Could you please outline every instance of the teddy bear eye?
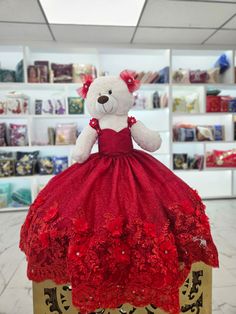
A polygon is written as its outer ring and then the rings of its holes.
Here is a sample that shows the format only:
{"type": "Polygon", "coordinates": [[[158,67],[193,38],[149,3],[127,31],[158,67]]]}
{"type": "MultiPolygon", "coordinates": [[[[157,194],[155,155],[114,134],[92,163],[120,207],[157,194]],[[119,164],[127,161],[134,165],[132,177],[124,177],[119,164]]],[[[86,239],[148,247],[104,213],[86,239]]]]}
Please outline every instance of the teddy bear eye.
{"type": "Polygon", "coordinates": [[[110,90],[108,92],[110,96],[112,94],[112,90],[110,90]]]}

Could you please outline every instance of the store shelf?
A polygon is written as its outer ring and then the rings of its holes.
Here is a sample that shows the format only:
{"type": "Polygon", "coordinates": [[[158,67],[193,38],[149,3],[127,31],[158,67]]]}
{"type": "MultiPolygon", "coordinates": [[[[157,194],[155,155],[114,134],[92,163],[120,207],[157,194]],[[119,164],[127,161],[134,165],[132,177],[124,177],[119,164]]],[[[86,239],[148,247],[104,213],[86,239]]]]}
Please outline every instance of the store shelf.
{"type": "MultiPolygon", "coordinates": [[[[3,57],[4,66],[14,69],[19,60],[24,58],[24,72],[26,77],[27,67],[36,60],[46,60],[57,63],[76,63],[93,64],[97,67],[98,73],[104,71],[111,75],[117,75],[123,70],[127,68],[139,71],[157,71],[165,67],[170,67],[170,84],[141,84],[140,91],[149,95],[156,91],[167,93],[169,100],[169,108],[145,110],[131,109],[129,114],[140,120],[149,128],[159,131],[163,139],[162,147],[152,155],[173,170],[172,163],[173,153],[205,154],[209,150],[216,148],[223,149],[236,148],[236,141],[234,141],[234,132],[233,123],[236,112],[206,112],[206,92],[208,88],[219,88],[227,94],[236,95],[236,85],[234,81],[235,52],[231,50],[214,49],[210,50],[152,49],[105,48],[93,49],[84,48],[76,49],[49,48],[35,45],[34,47],[9,47],[0,49],[0,62],[3,57]],[[231,62],[231,67],[221,78],[221,83],[207,84],[182,84],[172,83],[171,75],[173,71],[179,68],[186,69],[207,69],[211,68],[219,55],[225,51],[231,62]],[[172,125],[179,122],[184,122],[202,125],[208,125],[221,124],[225,126],[225,141],[189,142],[172,142],[172,125]],[[190,113],[186,112],[173,112],[172,103],[175,96],[191,93],[199,93],[199,112],[190,113]]],[[[205,167],[202,171],[196,170],[176,170],[175,173],[200,192],[201,196],[207,198],[231,197],[236,196],[236,168],[215,168],[211,169],[205,167]],[[215,181],[220,182],[227,182],[221,191],[215,181]]],[[[29,131],[29,144],[39,142],[38,137],[46,136],[47,127],[54,127],[59,123],[76,123],[80,130],[88,123],[90,116],[87,111],[80,115],[69,115],[67,110],[65,115],[35,115],[32,101],[29,114],[20,116],[16,115],[0,115],[0,122],[11,123],[27,123],[29,131]]],[[[76,89],[82,85],[81,83],[0,83],[0,95],[12,91],[21,91],[29,95],[31,99],[51,97],[58,94],[64,97],[68,106],[67,98],[77,96],[76,89]]],[[[73,145],[30,145],[18,147],[0,147],[0,150],[13,151],[28,151],[39,150],[41,154],[62,155],[68,156],[69,164],[73,145]]],[[[32,185],[32,199],[37,195],[39,185],[47,182],[50,176],[35,175],[28,177],[13,177],[1,179],[3,183],[8,180],[13,182],[21,180],[32,185]]],[[[96,152],[98,148],[96,144],[91,152],[96,152]]]]}
{"type": "Polygon", "coordinates": [[[9,207],[5,208],[0,208],[0,213],[3,212],[17,212],[24,211],[28,211],[29,207],[9,207]]]}

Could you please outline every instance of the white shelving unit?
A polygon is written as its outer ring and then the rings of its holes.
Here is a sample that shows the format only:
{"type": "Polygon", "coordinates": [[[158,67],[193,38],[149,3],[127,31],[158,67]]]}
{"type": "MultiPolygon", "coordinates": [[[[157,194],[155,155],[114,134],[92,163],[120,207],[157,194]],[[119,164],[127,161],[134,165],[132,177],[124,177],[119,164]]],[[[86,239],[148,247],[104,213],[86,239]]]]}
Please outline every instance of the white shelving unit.
{"type": "MultiPolygon", "coordinates": [[[[223,94],[228,94],[236,97],[236,86],[234,82],[234,76],[235,54],[233,50],[184,50],[156,49],[112,49],[72,48],[67,51],[61,49],[49,48],[2,46],[0,50],[0,61],[2,68],[15,69],[16,64],[22,59],[24,60],[25,83],[0,83],[0,94],[6,94],[11,91],[20,91],[28,95],[31,100],[30,114],[20,116],[14,115],[0,115],[0,122],[11,123],[24,123],[28,125],[29,146],[19,147],[0,147],[4,151],[31,151],[40,150],[40,156],[56,155],[69,157],[69,163],[71,164],[70,156],[73,146],[53,146],[47,145],[43,146],[33,145],[38,140],[46,139],[48,126],[54,127],[59,123],[73,122],[81,129],[88,124],[90,117],[87,111],[81,115],[69,115],[67,110],[66,115],[35,115],[33,105],[33,99],[38,98],[50,97],[55,94],[60,95],[66,99],[77,95],[76,90],[80,84],[70,83],[65,84],[39,83],[27,83],[27,66],[31,64],[36,60],[45,60],[58,63],[89,63],[96,66],[98,73],[105,72],[111,75],[117,75],[125,68],[133,69],[137,71],[157,71],[168,66],[170,70],[170,84],[145,84],[141,85],[141,91],[147,95],[157,91],[168,94],[169,100],[168,108],[148,110],[131,110],[130,114],[143,121],[147,126],[160,132],[163,142],[161,148],[152,155],[173,170],[173,153],[204,154],[213,149],[220,149],[224,150],[235,148],[233,121],[234,121],[234,113],[206,113],[206,94],[207,88],[214,87],[221,89],[223,94]],[[231,68],[222,76],[220,84],[176,84],[172,83],[171,75],[172,71],[180,68],[196,70],[200,69],[204,70],[212,68],[218,56],[225,52],[231,61],[231,68]],[[221,124],[225,126],[225,141],[219,142],[172,142],[172,125],[178,122],[186,122],[201,125],[208,125],[221,124]],[[186,93],[198,93],[200,103],[199,112],[189,113],[172,112],[172,97],[188,94],[186,93]]],[[[203,198],[236,197],[236,169],[225,169],[208,168],[204,167],[203,171],[193,170],[179,170],[174,172],[198,191],[203,198]]],[[[46,184],[52,176],[45,176],[36,175],[29,177],[13,177],[1,178],[0,182],[11,182],[15,188],[20,182],[24,182],[31,190],[33,200],[37,196],[39,185],[46,184]]],[[[92,152],[98,151],[96,144],[92,152]]],[[[15,210],[10,208],[0,210],[15,210]]]]}

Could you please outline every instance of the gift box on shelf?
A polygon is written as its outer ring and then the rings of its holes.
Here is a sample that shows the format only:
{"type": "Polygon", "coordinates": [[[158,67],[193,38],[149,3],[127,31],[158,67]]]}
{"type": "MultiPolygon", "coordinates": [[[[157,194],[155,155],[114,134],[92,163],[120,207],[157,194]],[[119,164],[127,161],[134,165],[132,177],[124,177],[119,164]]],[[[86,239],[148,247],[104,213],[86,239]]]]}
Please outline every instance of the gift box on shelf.
{"type": "MultiPolygon", "coordinates": [[[[181,313],[189,314],[194,312],[200,314],[210,314],[212,311],[212,272],[211,268],[203,263],[194,263],[189,274],[189,275],[182,286],[179,291],[180,299],[181,313]]],[[[33,300],[34,314],[43,314],[57,313],[64,314],[78,314],[79,310],[72,305],[71,288],[69,285],[56,285],[53,281],[47,280],[40,283],[33,282],[33,300]]],[[[126,313],[149,314],[167,314],[167,313],[155,307],[155,305],[149,305],[137,308],[129,304],[122,304],[119,308],[113,309],[100,309],[96,311],[99,314],[103,314],[107,313],[114,314],[126,313]]]]}

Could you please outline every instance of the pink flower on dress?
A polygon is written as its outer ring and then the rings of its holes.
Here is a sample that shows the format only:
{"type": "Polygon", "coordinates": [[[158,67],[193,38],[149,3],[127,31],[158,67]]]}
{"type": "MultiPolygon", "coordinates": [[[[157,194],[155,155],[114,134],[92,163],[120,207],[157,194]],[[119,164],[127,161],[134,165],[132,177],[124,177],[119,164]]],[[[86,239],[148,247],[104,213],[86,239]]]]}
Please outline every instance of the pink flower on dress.
{"type": "Polygon", "coordinates": [[[56,202],[54,205],[49,208],[49,210],[48,210],[43,218],[43,220],[47,223],[55,219],[58,214],[58,206],[56,202]]]}

